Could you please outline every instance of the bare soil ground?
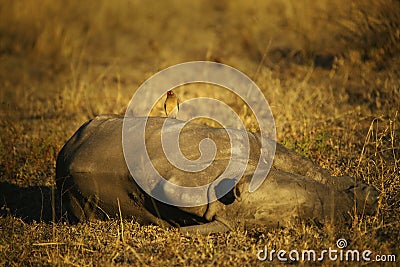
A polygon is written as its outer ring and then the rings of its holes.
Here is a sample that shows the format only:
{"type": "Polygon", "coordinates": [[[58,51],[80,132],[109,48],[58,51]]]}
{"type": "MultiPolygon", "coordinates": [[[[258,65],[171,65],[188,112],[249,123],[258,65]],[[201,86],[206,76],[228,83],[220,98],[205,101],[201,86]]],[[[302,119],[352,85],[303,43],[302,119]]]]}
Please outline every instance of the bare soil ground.
{"type": "MultiPolygon", "coordinates": [[[[337,238],[346,238],[349,249],[370,250],[376,255],[394,255],[400,261],[400,130],[400,4],[398,0],[356,1],[287,1],[153,1],[68,1],[0,0],[0,266],[92,265],[185,266],[191,265],[248,266],[266,264],[257,260],[257,252],[265,246],[270,250],[335,249],[337,238]],[[374,216],[355,216],[345,225],[317,225],[311,222],[302,222],[286,228],[238,230],[228,233],[207,235],[183,235],[174,230],[151,226],[141,226],[129,220],[85,223],[70,225],[60,220],[59,200],[54,185],[56,155],[65,142],[82,123],[98,114],[113,113],[123,114],[133,94],[140,84],[156,72],[174,64],[194,60],[210,60],[230,65],[245,73],[257,83],[269,102],[275,118],[278,141],[306,156],[336,175],[351,175],[376,187],[380,193],[379,208],[374,216]]],[[[225,101],[238,111],[248,130],[258,130],[250,114],[243,112],[243,103],[217,91],[214,96],[225,101]]],[[[188,87],[175,90],[183,101],[207,93],[188,87]]],[[[298,265],[321,264],[329,266],[347,263],[326,261],[321,262],[300,261],[298,265]]]]}

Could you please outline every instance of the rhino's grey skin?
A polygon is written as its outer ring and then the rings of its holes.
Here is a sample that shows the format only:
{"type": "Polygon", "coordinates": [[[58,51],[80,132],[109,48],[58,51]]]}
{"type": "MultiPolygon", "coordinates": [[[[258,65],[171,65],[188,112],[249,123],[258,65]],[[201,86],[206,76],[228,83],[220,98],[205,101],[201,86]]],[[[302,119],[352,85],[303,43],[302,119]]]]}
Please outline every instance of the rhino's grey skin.
{"type": "MultiPolygon", "coordinates": [[[[322,222],[327,220],[336,222],[347,218],[352,211],[371,213],[375,209],[378,195],[375,189],[348,177],[333,177],[326,171],[309,160],[278,144],[272,168],[262,185],[253,193],[248,193],[248,187],[260,153],[260,140],[257,134],[249,133],[250,153],[249,163],[244,176],[236,186],[227,194],[211,204],[195,207],[177,207],[165,204],[153,199],[140,188],[130,174],[126,165],[122,148],[122,128],[123,118],[115,115],[108,115],[94,118],[83,125],[64,146],[58,155],[56,170],[56,182],[69,216],[76,220],[105,219],[117,216],[120,212],[123,217],[132,218],[142,224],[154,224],[166,226],[178,226],[184,231],[194,231],[207,232],[224,231],[242,225],[246,227],[261,225],[273,226],[286,224],[296,219],[312,219],[322,222]]],[[[170,179],[179,184],[189,186],[205,184],[217,178],[229,157],[229,140],[222,130],[192,123],[188,124],[181,133],[180,148],[189,159],[196,159],[199,155],[197,148],[199,141],[206,137],[212,138],[219,147],[216,157],[216,167],[208,168],[200,173],[186,173],[171,167],[160,151],[160,130],[166,118],[151,117],[149,118],[129,118],[138,122],[148,119],[146,134],[146,143],[152,162],[163,177],[170,179]]],[[[225,178],[214,189],[234,183],[233,179],[225,178]]],[[[144,164],[138,154],[138,167],[144,164]]]]}

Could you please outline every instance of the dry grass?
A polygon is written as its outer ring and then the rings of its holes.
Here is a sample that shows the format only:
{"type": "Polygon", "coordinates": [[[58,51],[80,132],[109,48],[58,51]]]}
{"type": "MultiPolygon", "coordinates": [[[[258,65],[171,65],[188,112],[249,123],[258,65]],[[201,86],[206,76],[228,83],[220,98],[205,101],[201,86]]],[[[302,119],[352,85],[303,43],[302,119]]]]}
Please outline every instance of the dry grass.
{"type": "MultiPolygon", "coordinates": [[[[226,1],[179,2],[175,1],[154,2],[126,1],[10,1],[2,0],[0,6],[0,126],[0,206],[0,265],[186,265],[259,265],[256,254],[265,245],[270,249],[321,249],[335,246],[336,238],[345,237],[353,249],[369,249],[376,254],[396,254],[400,259],[400,167],[399,139],[400,75],[400,3],[394,0],[365,1],[361,4],[355,1],[251,1],[247,3],[226,1]],[[236,67],[254,79],[266,96],[274,113],[279,141],[307,156],[336,175],[348,174],[374,185],[381,193],[379,208],[375,216],[356,216],[345,226],[318,226],[311,223],[300,223],[288,228],[239,230],[230,233],[205,236],[195,235],[183,236],[176,231],[119,220],[71,225],[53,222],[52,201],[55,201],[59,217],[58,199],[52,199],[56,155],[64,143],[83,122],[97,114],[110,113],[123,113],[135,89],[155,72],[171,65],[191,60],[214,60],[236,67]]],[[[228,97],[223,93],[216,93],[216,97],[224,99],[239,112],[247,127],[254,130],[256,126],[240,101],[228,97]]],[[[183,100],[202,94],[187,87],[176,90],[183,100]]]]}

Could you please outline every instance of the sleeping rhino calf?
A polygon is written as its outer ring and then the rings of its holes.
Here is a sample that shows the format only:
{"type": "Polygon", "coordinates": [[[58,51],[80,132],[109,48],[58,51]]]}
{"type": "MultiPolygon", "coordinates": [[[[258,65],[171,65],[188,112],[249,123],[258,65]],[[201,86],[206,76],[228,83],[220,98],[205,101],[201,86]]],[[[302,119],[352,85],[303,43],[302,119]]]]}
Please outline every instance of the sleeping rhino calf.
{"type": "MultiPolygon", "coordinates": [[[[213,190],[230,185],[232,189],[211,203],[192,207],[183,207],[166,204],[153,198],[138,185],[128,169],[124,156],[122,144],[122,127],[124,118],[114,115],[98,116],[85,123],[78,130],[64,146],[58,155],[56,170],[56,182],[69,218],[73,221],[100,219],[107,219],[119,216],[132,219],[142,224],[152,224],[178,227],[183,231],[215,232],[227,230],[238,227],[269,226],[286,225],[294,220],[315,220],[319,222],[338,222],[348,219],[352,213],[373,213],[376,207],[378,194],[374,188],[347,176],[333,177],[327,171],[291,150],[277,144],[273,163],[267,177],[256,191],[250,193],[248,189],[254,171],[259,159],[261,143],[259,134],[247,132],[250,148],[246,170],[238,183],[227,177],[219,181],[213,190]]],[[[146,122],[146,145],[148,154],[152,164],[162,177],[179,185],[194,186],[206,184],[215,180],[220,176],[229,161],[230,152],[229,137],[224,130],[188,122],[180,133],[179,146],[182,152],[188,159],[194,160],[201,156],[197,146],[204,138],[211,138],[217,146],[214,165],[199,172],[184,172],[171,165],[166,158],[161,147],[161,129],[167,119],[175,125],[185,122],[168,118],[151,117],[147,118],[128,118],[132,125],[146,122]]],[[[147,178],[146,163],[140,155],[135,155],[135,163],[142,171],[137,173],[147,178]]]]}

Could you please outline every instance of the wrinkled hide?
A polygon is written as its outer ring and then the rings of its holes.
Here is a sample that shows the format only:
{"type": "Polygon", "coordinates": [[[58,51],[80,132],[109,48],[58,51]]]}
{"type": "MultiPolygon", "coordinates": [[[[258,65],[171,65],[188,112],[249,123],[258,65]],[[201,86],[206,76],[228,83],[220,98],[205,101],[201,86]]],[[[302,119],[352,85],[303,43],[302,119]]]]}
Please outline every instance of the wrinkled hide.
{"type": "MultiPolygon", "coordinates": [[[[151,224],[180,227],[184,231],[193,231],[208,232],[225,231],[239,226],[250,227],[260,225],[274,226],[290,224],[294,219],[310,219],[322,222],[336,222],[345,220],[353,211],[371,213],[375,209],[378,195],[376,190],[350,177],[333,177],[326,171],[309,160],[282,146],[277,144],[273,165],[262,185],[253,194],[248,191],[251,178],[260,156],[260,137],[256,134],[242,131],[241,134],[247,134],[250,146],[250,153],[245,172],[238,184],[230,176],[220,180],[213,189],[217,196],[219,188],[236,184],[232,190],[212,203],[193,207],[178,207],[162,203],[150,197],[133,179],[126,165],[122,145],[122,131],[123,117],[110,115],[97,117],[83,125],[63,147],[57,158],[56,175],[57,187],[62,197],[64,206],[71,220],[78,221],[97,219],[107,219],[121,215],[126,218],[131,218],[142,224],[151,224]]],[[[166,119],[174,123],[183,123],[177,120],[154,117],[148,118],[129,118],[134,125],[148,119],[146,130],[146,144],[151,163],[164,178],[178,185],[189,186],[203,185],[213,181],[222,173],[228,162],[231,155],[229,138],[224,129],[218,129],[189,122],[180,133],[179,146],[186,158],[194,160],[201,156],[197,145],[205,138],[210,138],[216,143],[217,151],[213,164],[199,172],[185,172],[173,167],[164,156],[161,147],[160,129],[166,119]]],[[[149,163],[145,161],[143,155],[136,154],[132,159],[137,167],[136,175],[142,175],[147,179],[152,179],[146,171],[149,163]]],[[[169,192],[163,192],[172,198],[179,197],[169,192]]],[[[164,190],[160,185],[154,185],[154,190],[164,190]]]]}

